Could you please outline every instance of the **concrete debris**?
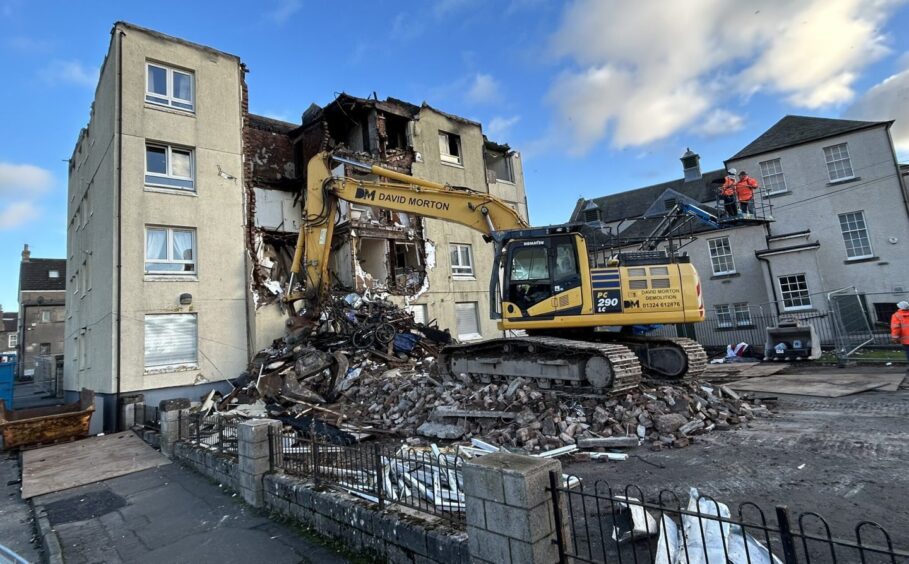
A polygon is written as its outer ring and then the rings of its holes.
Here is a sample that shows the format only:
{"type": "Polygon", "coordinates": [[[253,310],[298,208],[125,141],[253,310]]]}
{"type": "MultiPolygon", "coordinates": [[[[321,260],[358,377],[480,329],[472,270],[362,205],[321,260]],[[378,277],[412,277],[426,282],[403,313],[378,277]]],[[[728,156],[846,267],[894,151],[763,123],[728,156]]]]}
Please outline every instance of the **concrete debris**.
{"type": "Polygon", "coordinates": [[[422,445],[422,437],[437,440],[482,440],[491,447],[505,447],[535,454],[561,450],[633,448],[644,444],[655,450],[688,446],[701,433],[730,428],[754,418],[771,415],[763,404],[725,388],[692,381],[642,385],[611,396],[571,395],[540,387],[534,379],[520,378],[486,384],[466,374],[449,374],[436,365],[440,350],[451,338],[447,331],[415,323],[411,315],[390,302],[366,294],[341,294],[324,308],[316,327],[299,327],[257,355],[245,376],[233,382],[235,389],[223,398],[207,398],[214,412],[234,411],[244,417],[267,416],[296,423],[288,426],[304,437],[314,425],[335,427],[340,441],[356,440],[354,433],[391,435],[407,438],[412,447],[422,445]]]}

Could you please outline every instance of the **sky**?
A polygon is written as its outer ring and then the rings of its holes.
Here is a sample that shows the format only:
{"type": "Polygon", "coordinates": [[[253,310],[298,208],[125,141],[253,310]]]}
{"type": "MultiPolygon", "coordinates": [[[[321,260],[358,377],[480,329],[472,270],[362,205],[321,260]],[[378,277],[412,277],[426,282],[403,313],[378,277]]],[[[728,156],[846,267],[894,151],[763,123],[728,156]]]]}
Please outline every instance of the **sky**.
{"type": "Polygon", "coordinates": [[[28,243],[35,257],[65,257],[67,164],[80,129],[85,126],[114,21],[123,20],[238,55],[249,68],[250,111],[295,123],[310,103],[327,104],[341,91],[360,96],[395,97],[478,120],[489,137],[521,151],[532,224],[564,223],[579,197],[591,198],[681,177],[680,157],[688,147],[701,155],[702,169],[712,171],[786,114],[869,120],[896,120],[891,132],[902,162],[909,162],[909,12],[909,0],[689,0],[685,2],[512,0],[367,1],[278,0],[159,3],[80,1],[0,0],[0,60],[4,72],[0,139],[0,266],[0,303],[7,312],[16,309],[18,265],[23,244],[28,243]]]}

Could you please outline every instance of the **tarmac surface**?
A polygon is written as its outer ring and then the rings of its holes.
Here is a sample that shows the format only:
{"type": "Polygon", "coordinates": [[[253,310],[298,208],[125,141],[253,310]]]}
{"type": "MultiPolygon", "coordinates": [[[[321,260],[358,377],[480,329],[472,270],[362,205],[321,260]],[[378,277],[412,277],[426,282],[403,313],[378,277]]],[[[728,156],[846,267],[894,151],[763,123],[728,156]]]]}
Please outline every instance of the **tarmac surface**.
{"type": "Polygon", "coordinates": [[[2,499],[0,499],[0,543],[23,558],[31,562],[41,562],[41,554],[33,521],[31,508],[27,502],[22,500],[19,495],[19,478],[20,474],[17,456],[2,451],[0,461],[0,489],[2,489],[2,499]]]}
{"type": "Polygon", "coordinates": [[[36,511],[44,510],[59,539],[64,561],[68,564],[99,562],[162,563],[245,562],[294,563],[342,563],[348,560],[331,549],[314,542],[288,527],[270,520],[267,515],[244,504],[238,495],[228,492],[209,480],[176,463],[35,498],[36,511]]]}
{"type": "MultiPolygon", "coordinates": [[[[565,472],[578,475],[591,485],[597,480],[605,480],[618,493],[630,484],[639,485],[648,500],[655,501],[660,490],[671,490],[686,504],[689,488],[697,487],[700,492],[727,504],[734,515],[740,503],[755,502],[773,520],[775,505],[787,505],[793,516],[812,511],[821,514],[828,522],[834,536],[855,540],[855,525],[864,520],[877,522],[889,532],[896,548],[909,550],[909,472],[906,467],[909,456],[909,389],[893,392],[871,391],[839,398],[832,398],[756,393],[758,397],[776,396],[778,401],[767,404],[774,414],[771,418],[757,419],[732,430],[697,436],[695,442],[687,448],[657,451],[642,446],[628,452],[632,455],[627,461],[604,463],[587,462],[565,464],[565,472]]],[[[866,538],[866,542],[881,544],[882,537],[866,538]]]]}

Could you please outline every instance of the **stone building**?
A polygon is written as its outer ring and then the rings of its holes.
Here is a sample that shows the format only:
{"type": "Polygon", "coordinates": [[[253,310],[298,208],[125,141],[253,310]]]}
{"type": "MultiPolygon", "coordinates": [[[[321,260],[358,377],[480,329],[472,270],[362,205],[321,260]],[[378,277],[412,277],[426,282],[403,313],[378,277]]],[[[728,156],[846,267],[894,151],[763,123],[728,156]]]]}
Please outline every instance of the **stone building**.
{"type": "Polygon", "coordinates": [[[909,207],[903,168],[897,162],[889,130],[892,122],[864,122],[788,115],[726,161],[723,168],[702,173],[695,154],[696,171],[685,165],[685,177],[652,186],[578,202],[571,220],[579,221],[602,220],[619,238],[630,242],[625,248],[637,248],[663,218],[646,212],[670,207],[684,197],[722,218],[716,190],[728,167],[747,171],[761,185],[758,214],[768,221],[728,222],[717,228],[692,220],[674,234],[700,273],[708,319],[695,333],[704,344],[717,346],[740,340],[762,346],[764,328],[782,317],[797,317],[817,326],[825,345],[833,345],[835,326],[827,293],[844,288],[856,295],[870,327],[881,329],[880,344],[887,342],[882,332],[898,301],[909,295],[906,274],[909,270],[909,207]]]}
{"type": "MultiPolygon", "coordinates": [[[[32,258],[27,244],[21,254],[21,261],[19,271],[19,308],[17,337],[18,369],[18,378],[30,378],[34,376],[37,358],[41,356],[50,356],[64,354],[64,325],[66,298],[67,263],[65,259],[32,258]]],[[[10,341],[9,337],[4,345],[8,345],[10,341]]]]}

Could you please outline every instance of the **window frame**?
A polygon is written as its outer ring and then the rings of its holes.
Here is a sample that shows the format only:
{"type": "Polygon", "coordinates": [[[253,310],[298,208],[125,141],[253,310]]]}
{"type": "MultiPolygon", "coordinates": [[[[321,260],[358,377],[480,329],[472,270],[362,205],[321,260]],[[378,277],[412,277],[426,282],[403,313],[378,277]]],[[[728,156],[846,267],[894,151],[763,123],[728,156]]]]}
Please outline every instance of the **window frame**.
{"type": "Polygon", "coordinates": [[[844,142],[822,148],[825,158],[829,181],[833,183],[850,180],[855,178],[855,171],[851,162],[851,156],[848,149],[848,142],[844,142]],[[831,173],[836,170],[836,165],[843,162],[847,162],[849,173],[848,175],[834,178],[831,173]],[[845,157],[831,160],[831,156],[828,151],[832,153],[833,149],[843,148],[841,150],[845,153],[845,157]],[[833,170],[830,169],[833,165],[833,170]]]}
{"type": "Polygon", "coordinates": [[[450,256],[455,254],[458,258],[458,262],[456,265],[454,260],[451,261],[451,270],[453,278],[470,279],[475,278],[474,261],[471,244],[457,243],[450,243],[450,256]],[[468,265],[461,264],[462,256],[461,251],[466,248],[467,251],[468,265]]]}
{"type": "Polygon", "coordinates": [[[199,321],[197,313],[184,313],[153,313],[145,314],[143,320],[143,369],[147,372],[163,372],[176,369],[184,369],[193,370],[199,368],[199,359],[200,355],[199,342],[199,321]],[[195,361],[189,363],[185,362],[149,365],[147,359],[147,328],[148,318],[175,317],[190,317],[194,319],[195,337],[194,343],[195,355],[195,361]]]}
{"type": "Polygon", "coordinates": [[[18,334],[14,332],[8,334],[7,347],[9,348],[13,348],[18,346],[18,334]]]}
{"type": "Polygon", "coordinates": [[[482,339],[481,328],[479,314],[479,303],[475,301],[469,301],[465,302],[455,302],[455,323],[458,341],[470,341],[482,339]],[[464,306],[467,305],[471,306],[475,317],[475,325],[477,332],[461,334],[457,323],[459,306],[464,306]]]}
{"type": "Polygon", "coordinates": [[[707,240],[708,244],[708,253],[711,263],[711,268],[714,276],[719,276],[735,274],[737,273],[730,238],[727,236],[711,238],[707,240]],[[728,255],[714,255],[715,251],[717,250],[714,245],[719,241],[725,241],[725,245],[728,250],[728,255]],[[722,271],[717,271],[716,259],[722,258],[725,260],[728,256],[728,266],[732,268],[722,271]]]}
{"type": "Polygon", "coordinates": [[[769,159],[758,163],[761,174],[762,181],[761,185],[767,190],[766,194],[768,195],[781,194],[789,191],[782,165],[781,158],[776,158],[774,159],[769,159]],[[782,180],[782,188],[773,189],[772,187],[774,183],[767,180],[777,176],[782,180]],[[779,171],[768,173],[765,169],[765,165],[770,165],[775,164],[779,171]]]}
{"type": "Polygon", "coordinates": [[[838,218],[841,234],[843,238],[846,252],[847,260],[858,260],[875,257],[872,243],[870,237],[867,220],[865,219],[864,210],[856,210],[858,211],[846,212],[838,214],[838,218]],[[855,234],[864,232],[864,238],[867,244],[868,253],[854,256],[850,255],[850,245],[851,239],[847,239],[847,235],[855,234]],[[856,214],[861,219],[862,227],[854,229],[847,230],[848,225],[843,225],[843,220],[844,216],[851,216],[856,214]]]}
{"type": "Polygon", "coordinates": [[[191,113],[195,113],[195,72],[179,68],[153,61],[145,61],[145,102],[153,105],[165,107],[184,112],[191,113]],[[149,77],[150,67],[154,67],[165,70],[165,94],[156,93],[149,90],[149,77]],[[189,76],[190,80],[190,97],[188,100],[174,96],[174,72],[189,76]]]}
{"type": "Polygon", "coordinates": [[[151,225],[146,225],[143,232],[144,238],[144,274],[154,276],[196,276],[198,273],[198,241],[196,228],[173,226],[151,225]],[[183,231],[192,233],[192,242],[193,260],[188,260],[182,259],[178,260],[172,258],[173,250],[173,231],[183,231]],[[167,258],[150,260],[148,257],[148,232],[150,229],[159,230],[165,230],[166,234],[166,248],[167,258]],[[149,262],[161,264],[190,264],[194,267],[192,271],[181,270],[177,271],[171,270],[149,270],[149,262]]]}
{"type": "MultiPolygon", "coordinates": [[[[797,274],[777,275],[777,286],[780,292],[780,300],[785,311],[797,311],[814,309],[812,307],[810,289],[807,283],[807,276],[803,273],[797,274]],[[799,277],[804,285],[804,299],[809,303],[805,304],[792,306],[787,305],[787,301],[792,299],[793,290],[787,290],[783,288],[783,283],[784,279],[798,279],[799,277]],[[790,293],[788,298],[786,293],[790,293]]],[[[800,295],[799,299],[801,302],[802,298],[800,295]]],[[[797,291],[801,293],[802,289],[797,291]]],[[[787,285],[791,283],[787,282],[787,285]]]]}
{"type": "Polygon", "coordinates": [[[196,166],[195,150],[189,147],[146,141],[145,169],[144,182],[146,187],[184,192],[196,192],[195,178],[196,166]],[[173,173],[173,150],[188,153],[190,162],[190,174],[187,178],[173,173]],[[151,172],[148,165],[148,148],[164,149],[166,173],[151,172]],[[161,181],[155,182],[155,178],[186,183],[181,185],[161,181]]]}
{"type": "Polygon", "coordinates": [[[731,310],[733,321],[736,327],[750,326],[754,325],[750,312],[750,308],[747,302],[731,303],[731,310]],[[744,314],[745,319],[740,320],[740,314],[744,314]]]}
{"type": "Polygon", "coordinates": [[[714,307],[715,314],[717,319],[717,324],[718,328],[731,328],[735,326],[733,312],[730,304],[716,304],[714,307]]]}
{"type": "Polygon", "coordinates": [[[439,138],[440,142],[439,146],[440,150],[440,159],[442,163],[462,167],[464,166],[463,160],[463,148],[460,135],[439,130],[439,138]],[[458,155],[452,155],[450,152],[450,137],[454,137],[456,140],[458,155]],[[441,142],[443,138],[445,138],[445,143],[441,142]]]}

